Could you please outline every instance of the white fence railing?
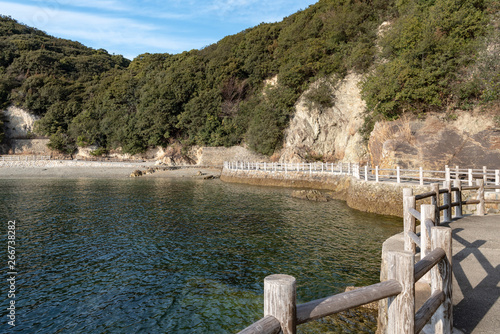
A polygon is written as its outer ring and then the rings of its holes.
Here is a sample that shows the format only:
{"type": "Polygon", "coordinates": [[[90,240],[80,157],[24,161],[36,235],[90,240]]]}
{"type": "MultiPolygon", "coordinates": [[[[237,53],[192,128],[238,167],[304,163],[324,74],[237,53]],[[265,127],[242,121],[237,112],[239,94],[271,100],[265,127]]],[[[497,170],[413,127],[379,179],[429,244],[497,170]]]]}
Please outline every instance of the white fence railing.
{"type": "Polygon", "coordinates": [[[322,173],[337,175],[350,175],[358,179],[364,179],[365,181],[386,182],[409,183],[418,183],[421,185],[435,183],[441,181],[461,180],[471,186],[475,184],[475,179],[483,179],[485,185],[500,185],[500,169],[488,169],[486,166],[481,169],[464,169],[457,166],[453,168],[445,166],[444,170],[425,170],[421,167],[418,169],[403,169],[398,166],[394,169],[382,168],[378,166],[372,167],[367,165],[361,166],[356,163],[300,163],[262,162],[224,162],[224,168],[231,170],[243,170],[248,171],[252,170],[275,173],[305,173],[310,175],[322,173]]]}
{"type": "Polygon", "coordinates": [[[34,155],[4,155],[0,156],[0,161],[33,161],[50,160],[51,158],[50,156],[34,155]]]}

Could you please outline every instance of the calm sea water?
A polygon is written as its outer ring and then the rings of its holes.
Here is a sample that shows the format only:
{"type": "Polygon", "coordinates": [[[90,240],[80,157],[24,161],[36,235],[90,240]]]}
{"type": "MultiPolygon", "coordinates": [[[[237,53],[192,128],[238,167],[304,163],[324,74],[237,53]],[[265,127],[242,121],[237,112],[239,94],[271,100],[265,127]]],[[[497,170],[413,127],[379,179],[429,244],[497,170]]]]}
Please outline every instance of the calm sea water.
{"type": "MultiPolygon", "coordinates": [[[[378,282],[381,245],[386,238],[402,230],[400,219],[363,213],[349,208],[342,202],[315,203],[290,198],[291,189],[264,188],[188,179],[89,179],[67,180],[45,179],[41,180],[0,180],[1,249],[7,250],[7,220],[16,220],[16,262],[18,274],[16,284],[16,327],[7,325],[8,287],[4,280],[2,287],[0,332],[25,333],[234,333],[262,317],[263,302],[262,297],[264,277],[277,272],[297,277],[299,303],[341,292],[349,285],[361,286],[378,282]]],[[[333,332],[371,332],[374,328],[374,316],[362,315],[354,322],[348,314],[337,318],[299,326],[301,333],[320,333],[327,329],[333,332]]],[[[5,278],[8,273],[6,252],[3,252],[2,266],[5,278]]]]}

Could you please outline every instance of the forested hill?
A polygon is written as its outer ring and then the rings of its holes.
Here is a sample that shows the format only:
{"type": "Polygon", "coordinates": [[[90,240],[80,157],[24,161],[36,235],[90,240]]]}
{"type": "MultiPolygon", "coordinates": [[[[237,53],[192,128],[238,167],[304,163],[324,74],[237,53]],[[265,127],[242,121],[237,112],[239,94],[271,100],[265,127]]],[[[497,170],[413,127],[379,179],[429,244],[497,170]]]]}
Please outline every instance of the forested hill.
{"type": "MultiPolygon", "coordinates": [[[[121,146],[125,152],[138,153],[150,146],[164,146],[175,141],[188,145],[228,146],[245,142],[253,149],[269,155],[282,143],[284,130],[293,112],[293,107],[300,94],[317,78],[326,77],[338,80],[351,71],[365,74],[363,93],[368,106],[365,131],[369,131],[374,119],[395,118],[405,112],[422,113],[450,108],[471,108],[478,105],[486,109],[498,108],[500,81],[498,17],[499,2],[494,0],[322,0],[278,23],[260,25],[224,39],[200,50],[193,50],[174,55],[145,53],[130,62],[120,56],[110,55],[105,50],[93,50],[78,43],[49,36],[38,30],[23,25],[8,17],[0,17],[0,103],[5,107],[12,104],[21,106],[43,117],[38,123],[36,132],[51,137],[51,147],[70,153],[77,146],[99,145],[101,152],[121,146]],[[278,75],[278,85],[265,87],[265,81],[278,75]],[[382,34],[378,29],[383,22],[388,22],[382,34]]],[[[328,87],[321,85],[306,97],[313,103],[330,106],[334,99],[328,87]]]]}

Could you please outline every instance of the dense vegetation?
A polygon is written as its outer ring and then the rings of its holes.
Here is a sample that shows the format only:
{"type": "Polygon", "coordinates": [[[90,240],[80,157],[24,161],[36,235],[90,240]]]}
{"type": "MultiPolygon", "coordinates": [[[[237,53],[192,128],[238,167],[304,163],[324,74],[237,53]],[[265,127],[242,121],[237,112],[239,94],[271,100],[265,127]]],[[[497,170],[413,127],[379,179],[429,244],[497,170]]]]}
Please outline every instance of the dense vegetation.
{"type": "MultiPolygon", "coordinates": [[[[75,42],[54,38],[40,31],[23,25],[8,17],[0,17],[0,107],[12,104],[22,106],[43,117],[37,124],[37,133],[50,136],[52,147],[69,153],[77,146],[98,145],[101,152],[118,147],[129,153],[138,153],[150,146],[165,146],[175,141],[188,145],[227,146],[246,142],[253,150],[270,155],[280,144],[298,96],[317,78],[327,76],[338,80],[351,71],[368,73],[363,92],[369,108],[367,124],[381,117],[394,118],[405,112],[422,112],[445,108],[453,103],[460,107],[499,100],[499,62],[489,58],[496,66],[485,81],[476,59],[490,56],[480,48],[493,38],[498,38],[498,32],[488,30],[498,12],[497,1],[479,0],[470,1],[462,0],[321,0],[316,4],[277,23],[260,25],[224,39],[201,50],[193,50],[179,54],[142,54],[131,62],[120,56],[110,55],[105,50],[93,50],[75,42]],[[390,27],[377,44],[377,29],[383,21],[391,21],[390,27]],[[264,81],[277,75],[278,86],[265,86],[264,81]]],[[[329,90],[321,87],[306,97],[324,106],[331,106],[329,90]]]]}

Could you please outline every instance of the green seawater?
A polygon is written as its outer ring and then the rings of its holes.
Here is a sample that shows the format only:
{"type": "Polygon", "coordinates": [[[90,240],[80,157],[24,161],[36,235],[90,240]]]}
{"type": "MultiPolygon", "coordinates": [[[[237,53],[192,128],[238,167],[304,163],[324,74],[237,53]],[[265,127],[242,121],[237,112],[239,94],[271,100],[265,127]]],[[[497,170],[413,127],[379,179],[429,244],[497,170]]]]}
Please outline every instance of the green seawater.
{"type": "MultiPolygon", "coordinates": [[[[7,324],[8,286],[5,280],[1,290],[0,333],[235,333],[262,317],[264,276],[279,273],[293,275],[297,280],[297,299],[301,303],[344,291],[345,287],[369,285],[379,281],[381,245],[386,238],[402,230],[401,219],[364,213],[351,209],[342,201],[322,203],[291,199],[291,189],[256,187],[190,179],[77,179],[73,180],[39,179],[0,180],[0,196],[1,248],[7,250],[7,222],[15,220],[16,282],[15,287],[16,327],[7,324]]],[[[301,333],[346,333],[374,332],[376,324],[376,316],[368,312],[354,311],[298,327],[301,333]]],[[[3,277],[8,278],[7,252],[2,252],[3,277]]]]}

